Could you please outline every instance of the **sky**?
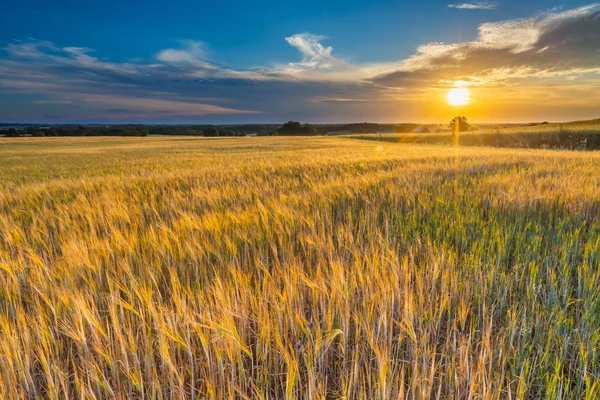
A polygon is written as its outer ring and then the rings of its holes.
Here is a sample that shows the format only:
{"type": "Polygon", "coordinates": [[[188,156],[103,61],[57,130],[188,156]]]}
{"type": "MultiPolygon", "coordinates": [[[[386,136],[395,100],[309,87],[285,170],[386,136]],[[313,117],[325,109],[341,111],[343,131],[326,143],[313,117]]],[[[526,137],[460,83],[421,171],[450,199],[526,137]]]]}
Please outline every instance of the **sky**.
{"type": "Polygon", "coordinates": [[[262,0],[180,1],[125,1],[36,0],[24,1],[6,0],[0,14],[0,122],[47,123],[280,123],[289,120],[316,123],[380,122],[447,122],[459,112],[475,122],[507,122],[564,121],[600,118],[600,4],[583,1],[527,0],[445,0],[396,1],[380,0],[306,0],[298,2],[262,0]],[[471,103],[458,109],[447,104],[446,95],[454,87],[467,87],[471,94],[471,103]]]}

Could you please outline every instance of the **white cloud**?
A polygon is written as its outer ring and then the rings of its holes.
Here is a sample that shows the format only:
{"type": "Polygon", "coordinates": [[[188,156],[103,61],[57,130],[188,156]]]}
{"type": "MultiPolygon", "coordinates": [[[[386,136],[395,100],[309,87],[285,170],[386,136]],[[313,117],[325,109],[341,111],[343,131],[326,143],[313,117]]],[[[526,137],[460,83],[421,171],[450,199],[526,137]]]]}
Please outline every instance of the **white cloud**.
{"type": "Polygon", "coordinates": [[[116,72],[124,74],[129,74],[136,73],[135,65],[126,63],[119,64],[103,61],[87,54],[94,51],[93,49],[77,47],[67,47],[61,48],[48,41],[41,41],[33,39],[27,42],[16,41],[15,43],[8,44],[4,49],[12,58],[34,60],[40,63],[49,63],[58,65],[69,66],[80,68],[84,68],[110,70],[116,72]]]}
{"type": "Polygon", "coordinates": [[[322,81],[341,82],[364,81],[378,74],[398,68],[398,62],[384,63],[376,63],[361,65],[356,65],[332,55],[333,47],[329,46],[325,47],[320,43],[327,37],[310,33],[303,33],[284,38],[288,43],[300,51],[303,58],[301,62],[292,62],[282,65],[278,65],[273,68],[264,70],[267,76],[275,76],[284,79],[295,79],[311,81],[322,81]]]}
{"type": "Polygon", "coordinates": [[[6,47],[2,48],[9,54],[15,57],[32,58],[37,58],[41,57],[46,56],[45,52],[41,51],[42,48],[52,49],[54,47],[51,42],[43,41],[36,41],[26,42],[16,41],[16,43],[9,43],[6,47]]]}
{"type": "Polygon", "coordinates": [[[205,43],[200,41],[187,40],[181,42],[183,48],[179,49],[163,49],[156,54],[156,59],[162,62],[169,63],[184,63],[201,64],[204,66],[210,66],[210,64],[206,63],[207,53],[207,47],[205,43]]]}
{"type": "Polygon", "coordinates": [[[330,75],[353,67],[342,60],[338,59],[332,55],[333,48],[331,46],[325,47],[320,42],[326,38],[320,35],[315,35],[307,32],[284,38],[288,43],[299,51],[303,57],[301,62],[291,62],[284,66],[278,66],[271,72],[309,78],[311,77],[323,77],[323,74],[330,75]]]}
{"type": "Polygon", "coordinates": [[[331,54],[333,47],[325,47],[319,42],[326,37],[307,33],[303,33],[284,38],[288,43],[299,50],[304,55],[303,64],[312,67],[321,67],[328,68],[333,63],[337,61],[331,54]]]}
{"type": "Polygon", "coordinates": [[[472,10],[477,9],[489,10],[493,10],[498,8],[498,4],[495,2],[475,2],[471,3],[465,3],[449,4],[448,6],[449,8],[460,9],[468,9],[472,10]]]}

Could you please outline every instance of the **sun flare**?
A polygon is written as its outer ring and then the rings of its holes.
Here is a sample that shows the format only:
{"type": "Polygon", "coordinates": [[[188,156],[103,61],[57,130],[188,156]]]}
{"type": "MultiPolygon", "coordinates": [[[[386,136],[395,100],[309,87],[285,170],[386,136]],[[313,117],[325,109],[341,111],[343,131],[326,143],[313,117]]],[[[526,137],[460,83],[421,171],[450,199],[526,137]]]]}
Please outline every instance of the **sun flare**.
{"type": "Polygon", "coordinates": [[[448,103],[453,106],[462,106],[468,104],[470,97],[470,93],[468,89],[464,88],[454,88],[449,91],[447,97],[448,103]]]}

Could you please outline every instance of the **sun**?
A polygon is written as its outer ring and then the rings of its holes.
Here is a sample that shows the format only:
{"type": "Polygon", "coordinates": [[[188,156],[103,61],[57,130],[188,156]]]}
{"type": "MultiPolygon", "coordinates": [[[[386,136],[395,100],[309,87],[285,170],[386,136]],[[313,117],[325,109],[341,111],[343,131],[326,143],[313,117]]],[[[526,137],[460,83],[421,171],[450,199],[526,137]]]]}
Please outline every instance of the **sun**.
{"type": "Polygon", "coordinates": [[[464,88],[454,88],[449,91],[447,97],[448,103],[453,106],[462,106],[468,104],[470,97],[470,93],[468,89],[464,88]]]}

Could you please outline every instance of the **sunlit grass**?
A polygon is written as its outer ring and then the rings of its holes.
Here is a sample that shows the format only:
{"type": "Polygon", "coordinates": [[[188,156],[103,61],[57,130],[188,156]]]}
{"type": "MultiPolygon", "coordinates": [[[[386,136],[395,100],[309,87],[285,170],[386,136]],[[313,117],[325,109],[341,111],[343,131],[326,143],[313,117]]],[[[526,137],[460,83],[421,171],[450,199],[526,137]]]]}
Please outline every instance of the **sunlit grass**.
{"type": "MultiPolygon", "coordinates": [[[[479,130],[460,133],[459,144],[465,146],[483,146],[519,148],[563,149],[570,150],[600,150],[600,124],[596,121],[585,121],[581,123],[557,124],[548,124],[529,126],[487,128],[479,130]]],[[[347,137],[395,143],[416,144],[433,144],[444,145],[453,144],[455,139],[452,133],[408,133],[404,134],[372,134],[350,135],[347,137]]]]}
{"type": "Polygon", "coordinates": [[[509,398],[594,399],[600,397],[600,180],[600,153],[590,153],[405,145],[332,138],[266,138],[214,139],[148,138],[144,139],[24,139],[0,143],[0,398],[353,398],[509,398]]]}

